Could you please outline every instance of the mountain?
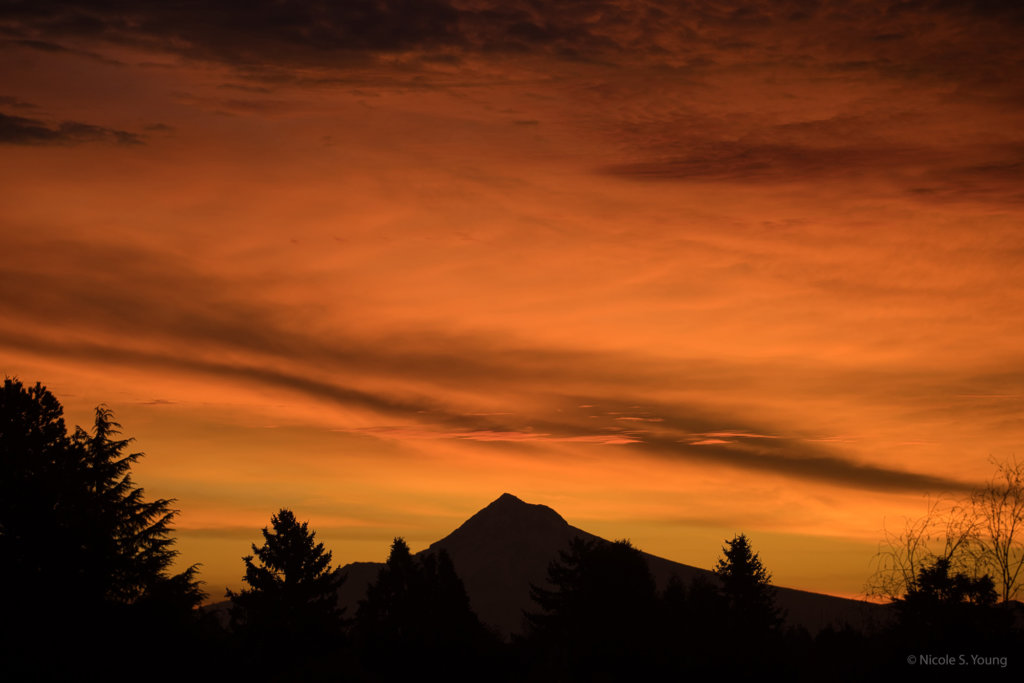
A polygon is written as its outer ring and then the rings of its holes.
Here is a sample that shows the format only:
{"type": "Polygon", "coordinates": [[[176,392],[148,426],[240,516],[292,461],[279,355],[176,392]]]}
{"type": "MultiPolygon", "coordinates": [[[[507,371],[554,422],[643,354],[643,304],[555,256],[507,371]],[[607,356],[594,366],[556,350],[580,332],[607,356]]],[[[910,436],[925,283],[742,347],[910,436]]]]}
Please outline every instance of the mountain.
{"type": "MultiPolygon", "coordinates": [[[[431,545],[419,554],[446,550],[464,583],[473,608],[482,621],[506,637],[523,631],[523,611],[536,609],[529,595],[529,584],[544,585],[548,566],[576,535],[591,540],[598,537],[568,524],[557,512],[547,506],[526,503],[511,494],[505,493],[471,517],[449,535],[431,545]]],[[[860,627],[886,618],[888,610],[880,605],[788,588],[776,587],[777,602],[787,613],[787,623],[802,625],[814,633],[830,624],[860,627]]],[[[346,614],[353,617],[368,585],[375,579],[382,563],[352,563],[340,569],[349,576],[339,594],[339,601],[347,607],[346,614]]],[[[688,582],[698,575],[710,576],[712,572],[644,553],[659,588],[663,588],[673,574],[688,582]]]]}
{"type": "Polygon", "coordinates": [[[534,607],[528,591],[530,584],[542,584],[545,580],[549,563],[577,536],[592,540],[596,537],[567,523],[557,512],[547,506],[526,503],[510,494],[506,493],[474,515],[449,535],[431,545],[425,552],[447,551],[464,583],[474,609],[483,622],[492,626],[504,635],[522,631],[523,610],[534,607]]]}

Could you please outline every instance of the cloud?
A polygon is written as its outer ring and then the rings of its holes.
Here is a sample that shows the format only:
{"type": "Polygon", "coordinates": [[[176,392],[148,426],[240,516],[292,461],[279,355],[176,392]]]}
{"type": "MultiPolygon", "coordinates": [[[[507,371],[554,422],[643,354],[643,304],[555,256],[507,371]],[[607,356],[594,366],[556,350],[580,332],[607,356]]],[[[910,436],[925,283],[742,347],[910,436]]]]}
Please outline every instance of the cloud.
{"type": "Polygon", "coordinates": [[[1016,205],[1024,201],[1024,145],[1011,129],[1000,133],[1009,139],[996,146],[988,139],[989,133],[974,140],[965,135],[954,141],[924,136],[916,129],[941,123],[941,118],[878,111],[868,114],[767,125],[746,114],[734,116],[733,128],[727,130],[695,114],[683,118],[687,124],[682,126],[676,113],[665,117],[649,116],[640,126],[629,120],[608,123],[607,135],[623,141],[624,154],[637,159],[598,167],[598,173],[635,181],[771,185],[828,181],[871,182],[884,193],[899,192],[906,198],[929,203],[963,201],[1016,205]]]}
{"type": "MultiPolygon", "coordinates": [[[[373,411],[384,417],[400,417],[425,426],[420,428],[394,428],[358,429],[354,431],[394,438],[471,440],[482,443],[516,443],[541,445],[560,443],[590,444],[601,447],[622,447],[627,458],[631,450],[683,461],[694,461],[827,483],[836,486],[881,491],[963,491],[971,489],[971,484],[947,478],[856,462],[823,446],[795,439],[778,439],[769,447],[711,438],[685,443],[678,439],[608,427],[610,434],[594,434],[595,425],[555,419],[548,413],[526,412],[497,421],[481,415],[470,415],[434,399],[402,397],[373,391],[362,391],[327,380],[261,366],[204,360],[192,357],[83,342],[71,342],[7,333],[0,346],[74,360],[192,372],[295,392],[322,401],[373,411]]],[[[712,428],[715,423],[705,418],[678,418],[673,421],[685,423],[687,429],[678,431],[677,436],[695,432],[694,427],[712,428]]],[[[735,416],[729,422],[740,422],[735,416]]]]}
{"type": "Polygon", "coordinates": [[[7,115],[0,113],[0,144],[35,145],[74,145],[93,142],[111,142],[122,145],[143,145],[143,139],[135,133],[73,121],[65,121],[56,125],[50,125],[38,119],[7,115]]]}
{"type": "Polygon", "coordinates": [[[835,485],[878,491],[963,492],[972,490],[971,483],[948,478],[858,462],[851,457],[839,455],[837,451],[794,439],[781,439],[771,446],[760,444],[756,446],[716,439],[707,439],[688,444],[662,438],[645,438],[642,444],[630,447],[647,451],[663,456],[704,462],[779,475],[819,481],[835,485]]]}
{"type": "MultiPolygon", "coordinates": [[[[34,247],[12,245],[13,263],[0,277],[0,307],[6,319],[0,341],[3,348],[69,360],[200,374],[227,381],[293,392],[317,401],[372,413],[384,424],[370,432],[384,438],[432,438],[541,447],[577,443],[686,461],[699,461],[852,487],[880,490],[959,490],[964,485],[949,479],[862,463],[828,444],[779,424],[769,428],[750,419],[739,408],[709,410],[691,402],[623,398],[656,393],[667,378],[694,387],[728,384],[754,386],[743,370],[725,363],[663,361],[621,353],[511,347],[494,338],[446,336],[424,330],[404,337],[363,337],[301,332],[270,309],[231,299],[232,284],[195,272],[167,255],[94,243],[49,252],[49,259],[33,258],[34,247]],[[503,399],[512,409],[480,411],[481,400],[503,399]],[[60,332],[49,328],[54,320],[60,321],[60,332]]],[[[863,377],[829,378],[834,385],[852,388],[865,381],[863,377]]],[[[988,384],[1006,385],[1006,377],[995,377],[988,384]]],[[[249,284],[239,281],[234,287],[245,291],[249,284]]]]}
{"type": "Polygon", "coordinates": [[[200,3],[168,3],[146,0],[135,2],[112,1],[99,6],[83,7],[81,3],[58,0],[44,0],[21,4],[5,14],[7,32],[20,37],[22,43],[38,43],[46,49],[64,49],[56,40],[87,40],[146,47],[241,65],[312,63],[342,60],[363,51],[405,50],[462,43],[458,28],[459,10],[440,0],[352,0],[342,3],[321,1],[280,3],[273,0],[255,0],[242,6],[223,0],[200,3]]]}
{"type": "Polygon", "coordinates": [[[882,150],[850,147],[820,148],[774,144],[747,144],[723,141],[699,145],[690,155],[666,159],[613,165],[603,168],[604,172],[614,175],[644,180],[743,181],[783,181],[804,180],[813,177],[860,174],[872,169],[888,167],[887,161],[899,156],[899,150],[882,150]]]}
{"type": "Polygon", "coordinates": [[[32,109],[36,106],[32,104],[11,96],[0,96],[0,106],[4,106],[25,109],[32,109]]]}
{"type": "MultiPolygon", "coordinates": [[[[359,65],[379,55],[420,52],[424,63],[458,64],[461,53],[522,55],[543,53],[574,61],[598,61],[629,52],[664,53],[664,33],[679,33],[664,26],[679,11],[661,2],[633,3],[626,8],[610,0],[575,3],[540,4],[527,0],[453,2],[449,0],[348,0],[342,3],[325,0],[283,3],[272,0],[254,0],[243,7],[226,0],[212,0],[202,3],[166,3],[155,0],[115,1],[87,8],[69,0],[39,0],[33,3],[20,3],[9,11],[0,24],[17,44],[51,52],[74,51],[63,42],[84,42],[138,46],[250,68],[297,65],[327,67],[359,65]]],[[[700,21],[700,10],[689,14],[687,21],[700,21]]],[[[698,34],[685,30],[687,38],[696,39],[698,34]]]]}
{"type": "Polygon", "coordinates": [[[1013,51],[1015,30],[1024,21],[1014,3],[952,3],[936,1],[832,2],[741,0],[716,3],[679,3],[668,0],[623,3],[606,0],[541,4],[530,0],[367,0],[287,2],[252,0],[243,6],[224,0],[195,3],[169,3],[156,0],[116,0],[88,5],[68,0],[36,0],[7,7],[0,24],[13,39],[49,51],[67,49],[61,41],[89,41],[140,46],[243,66],[298,65],[335,66],[357,63],[366,56],[417,51],[433,60],[457,61],[457,54],[546,54],[561,59],[607,63],[637,60],[676,65],[714,62],[716,54],[734,55],[751,62],[826,60],[837,65],[861,64],[915,73],[928,67],[968,78],[972,61],[982,60],[986,51],[1013,51]]]}

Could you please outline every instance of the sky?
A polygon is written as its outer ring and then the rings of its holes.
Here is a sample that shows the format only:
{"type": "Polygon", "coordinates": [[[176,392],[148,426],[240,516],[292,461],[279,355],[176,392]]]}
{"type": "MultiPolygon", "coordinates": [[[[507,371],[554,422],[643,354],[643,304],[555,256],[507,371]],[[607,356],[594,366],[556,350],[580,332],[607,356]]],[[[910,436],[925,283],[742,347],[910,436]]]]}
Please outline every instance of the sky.
{"type": "Polygon", "coordinates": [[[993,472],[991,460],[1024,453],[1024,79],[1024,7],[996,1],[907,1],[399,0],[205,2],[0,0],[0,374],[47,386],[65,406],[67,423],[89,426],[95,406],[106,403],[144,456],[133,471],[148,497],[174,498],[180,567],[197,562],[211,600],[241,586],[242,558],[280,507],[292,509],[333,553],[334,564],[383,559],[395,535],[417,550],[440,538],[503,492],[553,507],[575,526],[677,561],[711,568],[727,538],[745,531],[777,584],[849,596],[861,595],[883,532],[925,512],[929,495],[963,495],[993,472]]]}

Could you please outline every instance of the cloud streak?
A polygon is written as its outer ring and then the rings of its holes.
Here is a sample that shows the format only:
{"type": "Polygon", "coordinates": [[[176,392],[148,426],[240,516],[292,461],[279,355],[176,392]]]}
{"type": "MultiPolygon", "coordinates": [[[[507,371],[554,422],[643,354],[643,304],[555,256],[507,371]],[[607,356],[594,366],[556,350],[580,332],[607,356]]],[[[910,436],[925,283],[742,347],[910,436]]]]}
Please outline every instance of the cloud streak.
{"type": "Polygon", "coordinates": [[[68,0],[7,3],[4,20],[8,35],[52,46],[51,37],[142,45],[235,64],[312,64],[327,66],[349,63],[355,54],[416,51],[523,54],[540,51],[569,60],[647,59],[671,64],[716,61],[720,54],[777,62],[781,41],[806,48],[791,60],[829,59],[848,68],[872,64],[877,68],[891,67],[894,56],[919,62],[940,59],[944,69],[962,75],[968,72],[957,49],[966,49],[976,34],[987,36],[986,49],[1012,50],[1011,31],[1023,22],[1020,10],[1007,3],[883,2],[842,3],[797,1],[782,3],[751,0],[717,3],[676,3],[665,0],[625,3],[603,0],[585,3],[540,4],[529,0],[453,2],[445,0],[351,0],[342,4],[319,0],[295,4],[255,0],[240,14],[236,4],[222,0],[198,3],[117,0],[87,7],[68,0]],[[956,26],[963,43],[950,43],[950,28],[956,26]],[[937,50],[944,39],[946,51],[937,50]]]}
{"type": "Polygon", "coordinates": [[[965,484],[951,479],[861,463],[809,438],[779,436],[780,431],[752,423],[739,412],[721,414],[687,403],[668,403],[643,395],[645,384],[655,391],[667,369],[665,363],[618,354],[536,348],[514,349],[484,338],[458,340],[417,333],[418,347],[378,340],[319,339],[278,328],[273,312],[222,300],[221,286],[154,254],[83,246],[71,252],[93,271],[53,263],[51,273],[13,268],[0,277],[0,292],[9,321],[20,321],[20,330],[7,323],[0,345],[11,350],[90,363],[192,373],[295,393],[317,401],[373,413],[380,419],[401,421],[408,426],[368,430],[382,438],[423,438],[531,445],[574,444],[622,448],[623,458],[632,453],[739,468],[851,487],[887,491],[963,490],[965,484]],[[115,274],[129,282],[136,268],[144,268],[150,276],[142,288],[110,288],[88,279],[115,274]],[[476,401],[495,388],[506,402],[520,407],[510,411],[478,412],[476,401]],[[73,314],[62,317],[66,332],[58,337],[44,330],[59,308],[73,314]],[[181,294],[154,307],[155,295],[146,286],[181,294]],[[634,395],[638,403],[622,402],[623,392],[634,395]],[[571,386],[588,393],[566,394],[571,386]]]}
{"type": "MultiPolygon", "coordinates": [[[[6,334],[0,345],[8,349],[113,366],[129,365],[154,369],[193,372],[226,380],[248,383],[296,393],[349,408],[375,411],[380,416],[406,419],[426,426],[419,428],[386,428],[356,430],[382,437],[421,439],[450,439],[489,443],[555,444],[560,443],[588,444],[600,447],[619,446],[658,456],[827,483],[835,486],[880,491],[967,491],[972,484],[947,478],[858,463],[822,447],[794,439],[782,439],[771,447],[752,447],[746,443],[711,438],[690,442],[607,427],[611,434],[591,434],[578,421],[554,421],[545,414],[521,414],[499,422],[461,412],[436,400],[404,398],[357,390],[339,384],[266,368],[215,362],[87,343],[61,343],[46,338],[6,334]]],[[[687,428],[712,429],[717,422],[690,419],[687,428]]],[[[631,457],[629,449],[620,457],[631,457]]]]}
{"type": "Polygon", "coordinates": [[[115,143],[121,145],[143,145],[143,138],[135,133],[74,121],[65,121],[58,124],[49,124],[39,119],[8,115],[0,113],[0,144],[31,145],[75,145],[94,142],[115,143]]]}

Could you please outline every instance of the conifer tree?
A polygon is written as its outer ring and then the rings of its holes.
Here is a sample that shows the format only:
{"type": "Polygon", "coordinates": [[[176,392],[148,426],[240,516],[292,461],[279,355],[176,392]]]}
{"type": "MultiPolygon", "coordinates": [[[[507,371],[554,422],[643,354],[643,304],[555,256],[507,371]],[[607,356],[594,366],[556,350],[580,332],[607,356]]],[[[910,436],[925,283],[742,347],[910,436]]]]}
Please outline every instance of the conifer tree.
{"type": "Polygon", "coordinates": [[[17,631],[1,639],[12,656],[28,663],[35,675],[62,677],[61,667],[75,667],[80,671],[108,663],[105,656],[110,632],[121,632],[125,666],[134,659],[147,660],[157,650],[186,638],[203,594],[196,579],[196,565],[174,576],[170,573],[176,554],[171,524],[176,513],[168,499],[147,500],[131,478],[131,467],[143,454],[127,452],[132,440],[119,438],[121,426],[106,406],[96,408],[92,433],[80,428],[68,435],[59,401],[40,384],[26,388],[19,380],[7,378],[0,390],[0,557],[0,591],[7,624],[18,624],[17,631]],[[65,656],[40,659],[30,653],[44,642],[65,656]]]}
{"type": "Polygon", "coordinates": [[[404,538],[394,538],[388,560],[367,590],[366,598],[360,602],[356,622],[365,668],[389,680],[401,680],[413,675],[418,666],[445,667],[449,680],[479,680],[481,676],[479,660],[489,643],[489,636],[472,609],[462,581],[458,576],[448,552],[442,549],[413,556],[404,538]],[[393,653],[402,653],[403,657],[395,658],[393,653]]]}
{"type": "Polygon", "coordinates": [[[571,541],[568,549],[560,553],[559,560],[549,563],[547,582],[552,588],[531,585],[531,596],[543,612],[526,615],[533,644],[558,676],[582,680],[625,680],[639,676],[643,666],[652,664],[657,602],[656,585],[643,554],[626,539],[609,543],[600,539],[587,540],[577,537],[571,541]]]}
{"type": "Polygon", "coordinates": [[[0,543],[6,557],[4,572],[15,572],[22,592],[26,585],[46,585],[47,591],[60,590],[67,600],[94,607],[103,604],[129,605],[158,596],[167,599],[170,585],[179,588],[177,598],[181,607],[189,610],[204,597],[195,580],[195,565],[176,577],[168,574],[178,551],[173,549],[172,524],[176,512],[168,499],[145,500],[143,489],[136,487],[131,477],[131,467],[143,454],[126,452],[133,439],[118,439],[121,427],[107,406],[96,407],[92,434],[78,426],[72,436],[67,436],[61,404],[40,383],[27,389],[17,380],[6,379],[0,395],[0,530],[0,543]]]}
{"type": "Polygon", "coordinates": [[[753,552],[748,538],[742,533],[729,540],[723,550],[724,557],[720,558],[714,571],[720,580],[723,597],[728,601],[731,614],[743,630],[759,631],[776,629],[782,622],[781,613],[775,602],[774,590],[771,586],[771,575],[764,567],[757,553],[753,552]]]}
{"type": "Polygon", "coordinates": [[[104,570],[102,575],[93,577],[107,600],[117,603],[128,603],[167,599],[170,586],[179,585],[182,589],[179,600],[191,607],[204,597],[193,578],[198,567],[193,565],[177,578],[167,575],[178,552],[173,549],[172,522],[178,511],[171,508],[173,501],[166,499],[147,501],[143,498],[144,490],[135,486],[131,476],[131,467],[144,454],[126,452],[133,439],[119,439],[121,424],[115,421],[111,410],[105,406],[95,408],[93,433],[77,427],[72,439],[74,447],[81,453],[83,496],[80,524],[97,531],[93,552],[98,556],[86,565],[94,570],[104,570]]]}
{"type": "Polygon", "coordinates": [[[282,509],[271,518],[271,528],[263,527],[264,544],[259,547],[252,543],[253,554],[243,558],[246,568],[244,580],[250,587],[237,593],[228,590],[227,595],[232,601],[232,621],[236,629],[258,640],[267,637],[330,639],[339,635],[343,627],[342,611],[338,606],[338,590],[346,578],[330,567],[332,553],[315,541],[315,533],[308,530],[308,521],[299,524],[291,510],[282,509]]]}

